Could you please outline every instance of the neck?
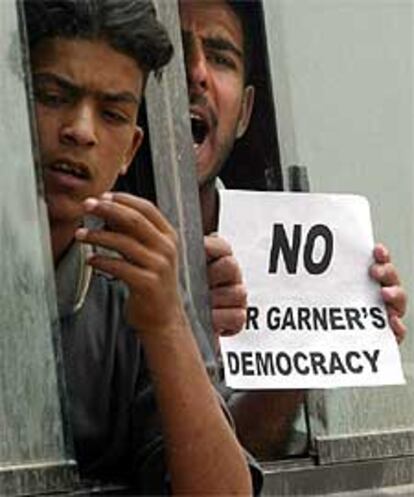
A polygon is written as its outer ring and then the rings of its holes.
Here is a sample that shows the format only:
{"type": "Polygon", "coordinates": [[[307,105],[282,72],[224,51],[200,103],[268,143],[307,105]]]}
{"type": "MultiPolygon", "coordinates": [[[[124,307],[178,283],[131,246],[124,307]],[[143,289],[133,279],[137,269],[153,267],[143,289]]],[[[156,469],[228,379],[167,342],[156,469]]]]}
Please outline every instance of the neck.
{"type": "Polygon", "coordinates": [[[217,230],[218,224],[218,195],[217,191],[215,187],[215,182],[210,183],[200,188],[199,193],[201,210],[203,230],[204,235],[207,235],[217,230]]]}
{"type": "Polygon", "coordinates": [[[51,242],[53,258],[55,267],[56,267],[63,255],[67,250],[73,241],[74,239],[74,234],[78,224],[57,222],[53,222],[53,220],[50,220],[50,226],[51,242]]]}

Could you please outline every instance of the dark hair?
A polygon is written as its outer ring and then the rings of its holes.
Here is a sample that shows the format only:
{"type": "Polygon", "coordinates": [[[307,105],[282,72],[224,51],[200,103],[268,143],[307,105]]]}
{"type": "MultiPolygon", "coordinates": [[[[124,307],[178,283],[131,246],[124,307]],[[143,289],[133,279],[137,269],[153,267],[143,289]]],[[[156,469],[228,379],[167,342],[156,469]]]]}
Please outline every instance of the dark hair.
{"type": "Polygon", "coordinates": [[[151,0],[24,0],[25,13],[29,44],[31,49],[43,39],[60,37],[65,38],[98,39],[105,40],[112,48],[134,59],[142,70],[146,72],[155,71],[167,64],[172,56],[173,50],[167,31],[157,19],[154,7],[151,0]]]}
{"type": "Polygon", "coordinates": [[[245,74],[245,82],[249,84],[252,68],[253,43],[255,28],[253,24],[257,18],[258,6],[257,0],[227,0],[227,2],[238,17],[242,23],[243,37],[244,64],[245,74]]]}

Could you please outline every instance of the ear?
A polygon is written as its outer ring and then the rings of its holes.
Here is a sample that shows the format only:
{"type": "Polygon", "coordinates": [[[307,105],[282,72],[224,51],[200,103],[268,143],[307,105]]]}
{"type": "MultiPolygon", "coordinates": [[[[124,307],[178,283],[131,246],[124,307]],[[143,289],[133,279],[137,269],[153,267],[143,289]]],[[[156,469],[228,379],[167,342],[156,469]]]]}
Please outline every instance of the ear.
{"type": "Polygon", "coordinates": [[[242,105],[240,114],[236,134],[236,138],[238,139],[242,137],[246,131],[249,125],[252,113],[254,103],[255,93],[255,89],[253,85],[249,85],[244,89],[243,96],[242,105]]]}
{"type": "Polygon", "coordinates": [[[141,127],[136,126],[134,130],[133,136],[129,147],[125,153],[123,164],[120,170],[121,176],[126,174],[133,159],[135,155],[139,149],[143,141],[144,133],[141,127]]]}

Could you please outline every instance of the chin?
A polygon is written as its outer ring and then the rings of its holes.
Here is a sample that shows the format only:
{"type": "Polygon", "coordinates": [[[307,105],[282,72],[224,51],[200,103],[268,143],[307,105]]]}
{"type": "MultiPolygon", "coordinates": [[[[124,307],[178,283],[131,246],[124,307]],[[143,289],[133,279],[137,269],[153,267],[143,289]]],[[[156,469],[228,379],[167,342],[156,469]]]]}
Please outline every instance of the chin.
{"type": "Polygon", "coordinates": [[[199,173],[198,176],[198,182],[199,190],[206,189],[207,187],[207,189],[215,185],[215,181],[219,174],[221,169],[220,167],[216,168],[217,167],[215,167],[206,169],[204,173],[199,173]]]}
{"type": "Polygon", "coordinates": [[[197,180],[199,190],[202,190],[206,188],[210,183],[207,176],[206,177],[200,176],[199,176],[197,180]]]}
{"type": "Polygon", "coordinates": [[[46,196],[46,202],[49,219],[51,223],[74,224],[78,224],[82,219],[84,215],[81,203],[67,198],[61,198],[61,196],[46,196]]]}

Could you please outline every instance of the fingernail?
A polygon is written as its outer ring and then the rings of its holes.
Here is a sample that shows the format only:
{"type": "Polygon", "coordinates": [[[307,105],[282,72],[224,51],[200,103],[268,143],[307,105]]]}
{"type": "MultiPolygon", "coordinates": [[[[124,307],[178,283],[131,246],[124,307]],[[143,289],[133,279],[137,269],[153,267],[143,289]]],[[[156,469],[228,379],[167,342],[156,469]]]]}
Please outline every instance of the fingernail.
{"type": "Polygon", "coordinates": [[[381,276],[379,269],[377,265],[372,265],[371,267],[370,265],[369,272],[370,276],[375,279],[379,279],[381,276]]]}
{"type": "Polygon", "coordinates": [[[110,192],[106,192],[101,195],[101,199],[109,201],[112,201],[113,199],[113,194],[110,192]]]}
{"type": "Polygon", "coordinates": [[[88,264],[94,259],[95,255],[94,253],[88,253],[86,256],[86,263],[88,264]]]}
{"type": "Polygon", "coordinates": [[[96,198],[90,197],[91,198],[87,198],[84,202],[84,206],[86,210],[87,211],[91,211],[98,205],[98,201],[96,198]]]}
{"type": "Polygon", "coordinates": [[[389,287],[382,287],[381,290],[382,296],[384,300],[393,299],[395,295],[395,291],[393,287],[391,287],[387,286],[389,287]]]}
{"type": "Polygon", "coordinates": [[[86,237],[88,233],[88,229],[86,228],[80,228],[76,230],[75,235],[76,239],[79,240],[84,240],[86,237]]]}

